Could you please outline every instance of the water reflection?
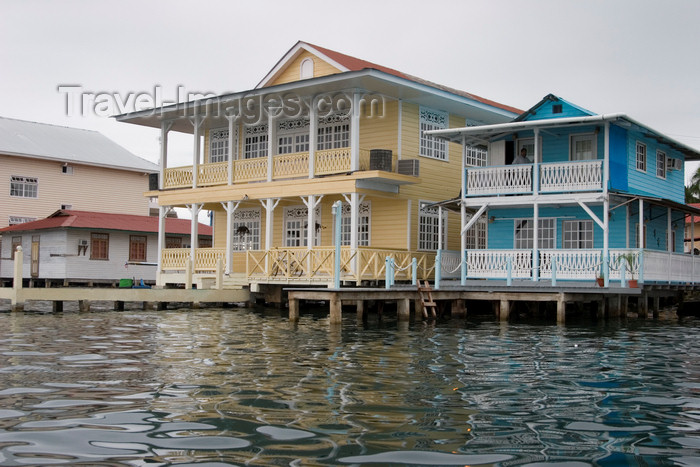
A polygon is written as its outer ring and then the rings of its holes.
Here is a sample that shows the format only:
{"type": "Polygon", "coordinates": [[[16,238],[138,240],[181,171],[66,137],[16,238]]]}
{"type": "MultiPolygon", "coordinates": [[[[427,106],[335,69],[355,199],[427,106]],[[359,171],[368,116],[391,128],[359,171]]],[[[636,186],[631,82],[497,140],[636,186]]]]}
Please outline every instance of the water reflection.
{"type": "Polygon", "coordinates": [[[326,316],[305,314],[297,325],[278,314],[223,310],[145,312],[141,311],[45,314],[31,313],[0,314],[0,325],[5,331],[0,339],[0,465],[55,464],[167,465],[171,463],[274,465],[412,464],[417,465],[536,465],[541,462],[559,462],[574,465],[668,464],[693,465],[700,463],[700,369],[697,362],[700,348],[696,322],[635,322],[588,326],[563,326],[494,323],[490,321],[446,322],[428,326],[418,323],[400,327],[390,320],[361,325],[350,314],[341,327],[329,327],[326,316]]]}

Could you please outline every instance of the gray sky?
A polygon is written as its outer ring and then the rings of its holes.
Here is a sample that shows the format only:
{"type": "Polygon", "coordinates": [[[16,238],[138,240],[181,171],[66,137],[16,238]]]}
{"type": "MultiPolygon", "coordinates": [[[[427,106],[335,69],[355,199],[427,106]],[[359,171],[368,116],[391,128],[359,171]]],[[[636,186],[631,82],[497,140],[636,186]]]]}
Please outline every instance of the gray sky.
{"type": "MultiPolygon", "coordinates": [[[[83,92],[107,93],[124,98],[139,92],[154,95],[156,86],[164,99],[175,100],[179,85],[184,92],[221,93],[252,89],[297,40],[303,40],[526,110],[550,92],[596,113],[622,112],[690,146],[700,149],[700,0],[561,0],[363,1],[188,1],[0,0],[0,116],[97,130],[143,158],[157,163],[159,131],[126,124],[91,112],[66,111],[67,92],[59,92],[58,85],[79,85],[83,92]]],[[[192,138],[175,139],[170,165],[188,164],[192,138]]]]}

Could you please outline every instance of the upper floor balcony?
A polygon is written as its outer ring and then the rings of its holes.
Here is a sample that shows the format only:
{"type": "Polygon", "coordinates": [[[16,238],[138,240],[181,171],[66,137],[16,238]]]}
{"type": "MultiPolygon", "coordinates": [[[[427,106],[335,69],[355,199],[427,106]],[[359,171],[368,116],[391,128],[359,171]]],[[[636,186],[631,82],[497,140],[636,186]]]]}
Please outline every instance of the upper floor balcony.
{"type": "Polygon", "coordinates": [[[540,193],[564,193],[588,191],[603,191],[603,159],[578,161],[479,167],[469,167],[465,169],[466,188],[464,192],[466,197],[509,195],[526,195],[540,193]]]}

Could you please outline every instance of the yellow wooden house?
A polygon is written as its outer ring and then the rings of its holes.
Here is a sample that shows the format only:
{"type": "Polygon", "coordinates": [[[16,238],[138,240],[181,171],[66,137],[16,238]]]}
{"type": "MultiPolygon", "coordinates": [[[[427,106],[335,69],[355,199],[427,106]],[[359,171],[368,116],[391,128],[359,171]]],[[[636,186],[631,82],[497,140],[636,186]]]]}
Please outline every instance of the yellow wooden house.
{"type": "MultiPolygon", "coordinates": [[[[186,250],[168,245],[161,229],[158,261],[158,284],[206,284],[205,278],[219,274],[225,286],[269,284],[329,284],[334,281],[335,241],[333,203],[340,202],[341,275],[344,284],[384,280],[386,257],[394,259],[397,280],[410,278],[412,259],[416,259],[418,277],[432,278],[436,249],[459,249],[459,219],[429,204],[459,195],[462,156],[467,164],[482,165],[486,157],[485,151],[446,142],[423,133],[428,130],[507,122],[522,112],[517,109],[305,42],[296,43],[254,89],[117,116],[117,120],[160,129],[162,142],[158,186],[146,194],[158,198],[161,224],[170,209],[187,207],[195,220],[201,209],[212,211],[214,233],[212,247],[199,248],[195,241],[186,250]],[[193,135],[192,165],[172,168],[168,162],[168,134],[175,131],[193,135]]],[[[485,228],[471,230],[470,247],[485,246],[485,228]]],[[[192,238],[197,238],[196,222],[192,222],[192,238]]]]}

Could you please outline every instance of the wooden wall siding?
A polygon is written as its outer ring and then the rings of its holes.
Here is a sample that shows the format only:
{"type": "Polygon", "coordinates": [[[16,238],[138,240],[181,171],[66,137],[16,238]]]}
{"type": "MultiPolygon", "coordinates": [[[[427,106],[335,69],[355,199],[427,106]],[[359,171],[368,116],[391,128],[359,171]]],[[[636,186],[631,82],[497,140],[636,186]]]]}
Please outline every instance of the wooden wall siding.
{"type": "Polygon", "coordinates": [[[636,131],[628,131],[627,146],[628,177],[629,191],[633,193],[646,194],[671,200],[680,203],[684,203],[684,170],[667,171],[665,180],[656,176],[656,153],[657,149],[665,152],[667,157],[677,158],[684,160],[683,155],[668,147],[660,144],[636,131]],[[645,173],[636,169],[636,146],[637,140],[646,144],[647,165],[645,173]]]}
{"type": "Polygon", "coordinates": [[[338,73],[341,71],[308,51],[303,51],[298,57],[290,62],[286,69],[284,69],[276,79],[268,84],[267,86],[271,86],[300,80],[300,66],[303,60],[310,57],[314,62],[314,77],[318,77],[338,73]]]}
{"type": "MultiPolygon", "coordinates": [[[[155,281],[156,266],[134,265],[125,265],[129,258],[129,242],[130,232],[109,232],[109,260],[91,260],[89,247],[85,254],[77,256],[79,239],[90,241],[91,230],[55,230],[36,233],[22,233],[22,244],[24,252],[23,274],[26,279],[31,275],[30,265],[31,261],[30,248],[33,235],[40,235],[40,253],[39,278],[85,280],[118,280],[122,278],[131,278],[155,281]]],[[[3,245],[1,273],[1,277],[12,277],[13,269],[12,261],[8,259],[10,255],[10,245],[3,245]]],[[[157,234],[147,234],[147,261],[155,263],[157,259],[157,234]]]]}
{"type": "Polygon", "coordinates": [[[610,125],[610,188],[624,191],[628,191],[628,166],[627,143],[627,130],[615,125],[610,125]]]}
{"type": "Polygon", "coordinates": [[[528,116],[527,120],[538,120],[556,118],[564,118],[584,116],[590,115],[590,114],[565,102],[560,101],[558,102],[548,102],[536,109],[536,114],[528,116]],[[556,105],[562,105],[562,113],[554,113],[552,108],[556,105]]]}
{"type": "MultiPolygon", "coordinates": [[[[595,127],[577,127],[556,136],[546,134],[542,135],[542,162],[566,162],[570,160],[570,154],[571,150],[570,143],[572,135],[594,135],[595,127]]],[[[604,159],[604,136],[601,130],[596,137],[596,143],[597,159],[604,159]]]]}
{"type": "Polygon", "coordinates": [[[62,174],[62,164],[58,162],[0,155],[0,166],[2,170],[0,177],[0,227],[7,227],[9,215],[28,217],[43,218],[60,209],[62,204],[72,205],[72,209],[78,210],[143,215],[149,215],[149,200],[143,194],[149,189],[148,176],[141,172],[134,172],[80,165],[71,165],[74,171],[72,175],[62,174]],[[38,178],[38,198],[10,197],[10,175],[18,175],[38,178]]]}
{"type": "MultiPolygon", "coordinates": [[[[360,121],[360,148],[365,150],[378,149],[384,149],[391,150],[395,162],[398,155],[398,101],[386,101],[383,107],[383,115],[372,115],[364,112],[360,121]]],[[[397,168],[393,166],[394,172],[397,168]]]]}

